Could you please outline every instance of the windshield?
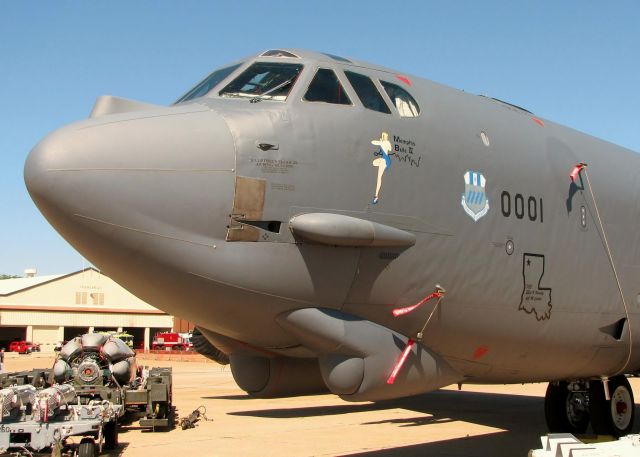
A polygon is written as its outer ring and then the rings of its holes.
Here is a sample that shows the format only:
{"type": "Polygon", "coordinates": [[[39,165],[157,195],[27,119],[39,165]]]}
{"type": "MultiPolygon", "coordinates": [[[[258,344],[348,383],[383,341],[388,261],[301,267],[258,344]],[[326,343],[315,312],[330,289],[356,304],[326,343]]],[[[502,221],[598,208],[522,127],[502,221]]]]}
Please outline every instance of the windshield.
{"type": "Polygon", "coordinates": [[[202,81],[175,102],[176,104],[194,99],[205,95],[240,66],[242,64],[240,63],[214,71],[202,81]]]}
{"type": "Polygon", "coordinates": [[[264,62],[256,62],[243,72],[223,89],[218,93],[222,96],[227,97],[248,97],[256,100],[265,99],[284,101],[287,97],[302,70],[303,66],[299,64],[276,63],[264,62]]]}

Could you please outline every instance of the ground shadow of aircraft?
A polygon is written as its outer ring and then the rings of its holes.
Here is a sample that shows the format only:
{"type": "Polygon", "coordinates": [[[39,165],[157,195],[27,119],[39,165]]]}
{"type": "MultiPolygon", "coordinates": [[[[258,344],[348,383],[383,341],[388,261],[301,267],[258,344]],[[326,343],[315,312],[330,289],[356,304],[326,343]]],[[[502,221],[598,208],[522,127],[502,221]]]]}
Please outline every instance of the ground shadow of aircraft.
{"type": "MultiPolygon", "coordinates": [[[[340,415],[386,409],[402,409],[406,411],[405,415],[380,421],[364,422],[360,426],[375,425],[385,423],[395,424],[399,427],[425,426],[456,421],[467,422],[504,430],[500,432],[448,440],[438,441],[364,452],[351,455],[372,457],[393,456],[476,456],[485,455],[510,457],[527,455],[528,451],[540,447],[540,436],[548,433],[544,420],[544,398],[535,396],[443,390],[417,396],[383,402],[288,408],[272,408],[257,410],[230,412],[229,415],[284,419],[298,419],[307,417],[340,415]]],[[[640,419],[636,408],[636,421],[640,419]]],[[[222,399],[227,397],[221,396],[215,398],[222,399]]]]}

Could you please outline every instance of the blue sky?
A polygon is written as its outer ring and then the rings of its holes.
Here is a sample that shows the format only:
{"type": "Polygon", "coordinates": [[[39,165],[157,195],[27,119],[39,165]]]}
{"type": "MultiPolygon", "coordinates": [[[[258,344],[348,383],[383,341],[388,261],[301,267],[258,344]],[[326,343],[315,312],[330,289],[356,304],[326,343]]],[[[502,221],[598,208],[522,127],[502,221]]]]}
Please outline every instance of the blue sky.
{"type": "Polygon", "coordinates": [[[168,105],[212,69],[243,56],[274,47],[306,48],[334,53],[387,66],[474,93],[490,95],[525,107],[539,115],[635,150],[640,151],[640,118],[636,112],[640,104],[640,2],[634,0],[609,2],[593,1],[331,1],[150,1],[71,2],[0,0],[0,190],[0,273],[19,274],[27,267],[37,267],[40,274],[69,272],[83,267],[83,259],[46,223],[27,194],[22,175],[24,161],[30,149],[48,132],[75,120],[87,117],[97,96],[108,94],[168,105]]]}

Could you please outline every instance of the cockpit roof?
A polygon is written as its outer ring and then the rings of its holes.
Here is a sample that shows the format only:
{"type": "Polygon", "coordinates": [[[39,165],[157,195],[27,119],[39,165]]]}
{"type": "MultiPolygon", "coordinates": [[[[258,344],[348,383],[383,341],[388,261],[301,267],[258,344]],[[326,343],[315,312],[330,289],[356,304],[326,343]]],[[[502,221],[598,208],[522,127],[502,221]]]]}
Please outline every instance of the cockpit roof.
{"type": "MultiPolygon", "coordinates": [[[[176,103],[182,102],[201,97],[225,81],[227,85],[223,90],[228,89],[230,77],[236,78],[245,73],[253,67],[261,65],[272,65],[276,63],[280,63],[298,68],[298,73],[303,66],[334,68],[345,71],[361,69],[369,77],[380,78],[382,75],[372,75],[373,72],[385,73],[390,76],[403,82],[408,86],[412,85],[411,79],[391,69],[344,57],[333,54],[292,48],[272,48],[236,61],[235,63],[219,69],[209,75],[179,99],[176,103]],[[239,75],[236,70],[244,72],[239,75]]],[[[229,89],[227,96],[250,96],[251,100],[257,99],[282,100],[286,99],[286,94],[277,94],[267,91],[280,89],[278,85],[266,87],[262,81],[245,81],[245,85],[249,83],[260,86],[249,91],[242,88],[229,89]],[[267,92],[269,98],[261,98],[267,92]]],[[[282,80],[279,84],[290,82],[294,83],[297,78],[290,80],[290,76],[282,80]]],[[[253,75],[263,77],[263,74],[253,75]]],[[[289,84],[290,90],[293,84],[289,84]]]]}
{"type": "Polygon", "coordinates": [[[334,54],[293,48],[273,48],[251,56],[246,59],[267,58],[299,59],[322,62],[326,62],[332,64],[342,64],[365,68],[395,74],[399,71],[366,62],[353,59],[349,57],[345,57],[334,54]]]}

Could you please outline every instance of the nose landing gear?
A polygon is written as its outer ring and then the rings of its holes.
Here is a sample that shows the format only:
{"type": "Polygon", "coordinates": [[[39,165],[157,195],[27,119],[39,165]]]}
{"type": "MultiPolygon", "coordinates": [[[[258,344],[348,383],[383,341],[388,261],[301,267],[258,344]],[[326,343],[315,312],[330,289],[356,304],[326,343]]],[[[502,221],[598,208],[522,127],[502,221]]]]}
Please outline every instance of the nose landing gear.
{"type": "Polygon", "coordinates": [[[602,435],[611,435],[618,437],[631,433],[634,420],[635,408],[633,393],[630,385],[625,376],[616,376],[608,380],[608,387],[610,394],[610,399],[606,398],[603,381],[575,382],[571,383],[564,381],[549,384],[545,398],[545,417],[550,433],[564,433],[581,434],[585,433],[590,422],[594,433],[602,435]]]}

